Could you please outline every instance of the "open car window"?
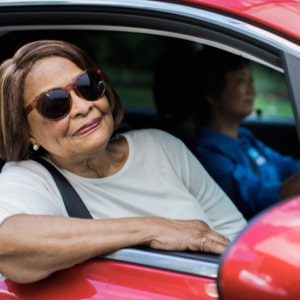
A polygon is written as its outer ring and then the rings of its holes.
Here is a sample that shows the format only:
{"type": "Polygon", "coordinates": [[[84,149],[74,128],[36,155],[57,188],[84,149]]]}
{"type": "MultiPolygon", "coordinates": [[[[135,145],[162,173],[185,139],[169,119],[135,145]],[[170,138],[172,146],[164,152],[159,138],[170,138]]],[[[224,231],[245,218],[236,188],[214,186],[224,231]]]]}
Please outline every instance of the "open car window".
{"type": "MultiPolygon", "coordinates": [[[[113,28],[112,30],[24,30],[2,33],[1,42],[6,45],[5,51],[1,52],[1,60],[8,58],[22,44],[28,41],[42,38],[55,39],[64,39],[78,44],[88,52],[98,63],[100,67],[108,74],[109,78],[120,97],[125,109],[125,117],[121,126],[120,131],[143,128],[158,128],[168,131],[182,139],[191,148],[196,138],[194,119],[189,119],[191,112],[189,103],[198,100],[188,93],[189,87],[184,79],[185,75],[181,71],[185,61],[191,57],[206,44],[217,47],[226,51],[234,51],[225,43],[215,44],[208,40],[199,38],[199,39],[161,34],[157,32],[136,32],[135,30],[125,31],[113,28]],[[185,122],[179,131],[176,127],[178,122],[185,122]],[[166,64],[166,60],[170,60],[171,64],[163,69],[161,65],[166,64]],[[168,75],[168,87],[164,86],[168,75]],[[160,89],[164,89],[164,93],[160,93],[160,89]]],[[[269,145],[284,154],[300,157],[299,144],[285,70],[282,66],[282,62],[272,66],[269,61],[256,58],[243,51],[238,51],[239,55],[243,55],[252,60],[253,77],[257,92],[253,113],[244,121],[244,125],[253,131],[256,136],[264,141],[269,145]]]]}

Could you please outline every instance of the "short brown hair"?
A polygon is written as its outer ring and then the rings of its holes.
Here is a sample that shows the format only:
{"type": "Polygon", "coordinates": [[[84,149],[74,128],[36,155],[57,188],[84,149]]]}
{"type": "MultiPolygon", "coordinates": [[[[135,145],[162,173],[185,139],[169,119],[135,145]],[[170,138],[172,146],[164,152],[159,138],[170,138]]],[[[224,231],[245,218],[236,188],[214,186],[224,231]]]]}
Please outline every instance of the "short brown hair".
{"type": "MultiPolygon", "coordinates": [[[[57,56],[65,58],[71,61],[82,70],[94,70],[99,69],[98,65],[79,47],[73,44],[67,42],[55,40],[40,40],[28,43],[19,48],[12,58],[8,59],[1,64],[0,69],[0,124],[1,128],[0,133],[0,158],[7,161],[18,161],[28,159],[32,153],[31,146],[29,140],[29,125],[23,109],[24,105],[24,83],[26,77],[35,63],[41,59],[52,56],[57,56]]],[[[124,112],[122,105],[118,96],[110,84],[106,75],[102,71],[102,75],[106,84],[106,94],[111,106],[114,122],[114,129],[116,130],[122,121],[124,112]]]]}
{"type": "Polygon", "coordinates": [[[251,62],[245,57],[216,48],[208,46],[206,46],[195,54],[192,67],[193,69],[189,74],[197,74],[197,76],[193,76],[191,80],[192,84],[191,85],[192,93],[197,100],[193,103],[199,123],[206,126],[211,117],[213,108],[207,99],[208,96],[218,97],[223,91],[226,85],[226,77],[227,73],[238,70],[245,67],[251,67],[251,62]]]}

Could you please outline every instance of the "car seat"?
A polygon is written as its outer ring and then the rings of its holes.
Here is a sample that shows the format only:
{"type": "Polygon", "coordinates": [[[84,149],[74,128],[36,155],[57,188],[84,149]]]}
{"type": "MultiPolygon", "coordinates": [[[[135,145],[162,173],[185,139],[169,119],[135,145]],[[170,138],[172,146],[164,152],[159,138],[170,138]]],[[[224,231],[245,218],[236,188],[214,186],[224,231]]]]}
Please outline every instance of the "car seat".
{"type": "Polygon", "coordinates": [[[195,100],[190,92],[189,83],[191,61],[192,53],[190,48],[184,50],[176,46],[172,50],[165,53],[158,59],[155,67],[153,81],[153,94],[158,116],[158,125],[161,129],[165,130],[178,137],[193,151],[196,135],[193,109],[192,102],[195,100]]]}

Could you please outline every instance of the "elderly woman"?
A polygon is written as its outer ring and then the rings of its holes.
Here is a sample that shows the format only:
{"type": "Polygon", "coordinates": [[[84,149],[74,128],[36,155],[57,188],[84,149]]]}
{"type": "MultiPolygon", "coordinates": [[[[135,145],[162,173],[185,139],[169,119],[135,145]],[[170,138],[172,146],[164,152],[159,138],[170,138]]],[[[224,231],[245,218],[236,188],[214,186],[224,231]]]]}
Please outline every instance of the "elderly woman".
{"type": "Polygon", "coordinates": [[[199,121],[198,140],[197,144],[196,155],[210,174],[224,190],[243,214],[245,218],[249,219],[262,210],[284,199],[300,192],[300,161],[288,156],[282,155],[259,140],[248,130],[240,126],[243,120],[252,113],[256,92],[252,75],[250,61],[242,57],[211,47],[207,47],[198,53],[197,63],[193,66],[202,71],[198,75],[199,82],[193,85],[198,94],[197,109],[199,121]]]}
{"type": "Polygon", "coordinates": [[[122,119],[123,113],[121,104],[102,70],[80,49],[74,45],[59,41],[44,40],[26,44],[15,53],[14,57],[4,62],[0,68],[0,94],[1,116],[0,155],[6,161],[0,179],[0,272],[15,281],[25,283],[39,280],[58,270],[73,266],[93,257],[125,247],[143,244],[156,249],[201,251],[221,254],[229,241],[245,226],[245,220],[227,197],[208,175],[198,161],[178,139],[164,132],[156,130],[137,130],[113,136],[122,119]],[[32,159],[39,155],[50,162],[65,176],[79,194],[94,219],[72,218],[68,216],[62,197],[49,172],[39,163],[32,159]]]}

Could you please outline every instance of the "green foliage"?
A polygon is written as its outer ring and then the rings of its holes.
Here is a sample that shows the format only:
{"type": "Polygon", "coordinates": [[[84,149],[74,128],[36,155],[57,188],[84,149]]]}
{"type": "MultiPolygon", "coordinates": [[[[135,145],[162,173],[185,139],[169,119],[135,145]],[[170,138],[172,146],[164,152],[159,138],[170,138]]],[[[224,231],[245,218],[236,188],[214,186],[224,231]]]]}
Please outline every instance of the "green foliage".
{"type": "Polygon", "coordinates": [[[254,106],[254,110],[260,110],[264,115],[271,116],[280,116],[293,117],[293,114],[289,99],[287,86],[285,80],[284,74],[261,65],[257,64],[253,64],[253,71],[254,81],[257,91],[257,95],[256,100],[254,106]]]}

